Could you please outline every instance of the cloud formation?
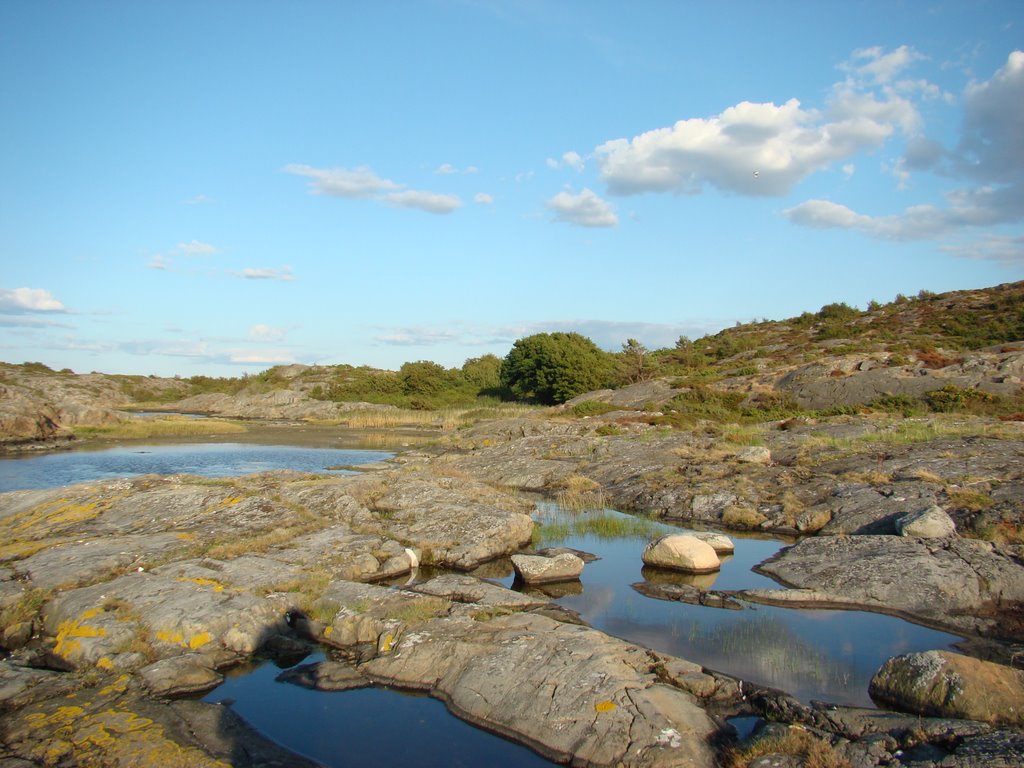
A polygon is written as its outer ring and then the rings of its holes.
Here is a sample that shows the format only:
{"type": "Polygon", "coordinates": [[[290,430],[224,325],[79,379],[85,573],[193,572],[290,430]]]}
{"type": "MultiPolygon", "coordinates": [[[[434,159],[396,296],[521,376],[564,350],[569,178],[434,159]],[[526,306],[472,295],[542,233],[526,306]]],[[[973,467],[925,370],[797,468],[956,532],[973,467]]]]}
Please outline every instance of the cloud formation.
{"type": "Polygon", "coordinates": [[[0,289],[0,312],[12,314],[39,312],[66,312],[64,305],[47,290],[43,289],[22,287],[13,289],[0,289]]]}
{"type": "Polygon", "coordinates": [[[387,203],[395,206],[407,208],[413,208],[436,214],[449,214],[463,205],[459,197],[452,195],[410,190],[386,194],[383,198],[387,203]]]}
{"type": "Polygon", "coordinates": [[[584,188],[578,195],[564,190],[547,201],[547,207],[554,212],[554,220],[559,222],[588,227],[612,227],[618,225],[618,218],[611,206],[588,188],[584,188]]]}
{"type": "MultiPolygon", "coordinates": [[[[449,214],[463,205],[461,199],[454,195],[407,189],[405,185],[380,177],[365,165],[352,169],[340,168],[319,169],[303,164],[288,164],[283,170],[288,173],[304,176],[311,179],[309,189],[314,194],[351,199],[371,199],[398,207],[416,209],[435,214],[449,214]]],[[[444,163],[436,172],[443,175],[457,173],[458,169],[444,163]]],[[[474,168],[465,172],[476,172],[474,168]]]]}
{"type": "Polygon", "coordinates": [[[278,341],[285,337],[285,330],[280,328],[272,327],[265,324],[256,324],[251,326],[248,332],[249,338],[260,341],[278,341]]]}
{"type": "Polygon", "coordinates": [[[295,279],[290,266],[285,266],[279,269],[271,268],[245,268],[240,272],[232,272],[228,274],[246,279],[261,280],[292,281],[295,279]]]}
{"type": "Polygon", "coordinates": [[[489,194],[482,192],[475,194],[473,199],[475,203],[479,204],[488,205],[492,204],[494,202],[494,198],[489,194]]]}
{"type": "MultiPolygon", "coordinates": [[[[1024,52],[1014,51],[990,80],[969,84],[964,96],[964,114],[960,139],[954,150],[947,150],[934,140],[921,136],[912,137],[900,163],[891,170],[904,184],[911,171],[929,170],[977,185],[963,187],[946,193],[944,206],[927,204],[912,206],[895,215],[870,216],[829,200],[812,199],[784,211],[784,216],[792,223],[813,228],[855,230],[876,238],[895,240],[937,239],[965,230],[1018,223],[1024,220],[1024,132],[1020,127],[1024,122],[1024,52]]],[[[987,235],[980,242],[942,246],[944,252],[969,258],[987,258],[1010,264],[1020,261],[1020,237],[987,235]]]]}
{"type": "Polygon", "coordinates": [[[919,130],[921,120],[917,109],[902,92],[929,88],[925,81],[896,81],[897,76],[907,67],[924,57],[905,46],[887,54],[879,48],[857,50],[844,68],[848,77],[834,86],[825,110],[804,108],[795,97],[782,104],[741,102],[711,117],[682,119],[667,127],[653,129],[628,139],[622,138],[606,141],[595,149],[601,177],[612,195],[627,195],[655,192],[698,194],[708,185],[726,192],[752,196],[778,196],[786,194],[807,176],[848,160],[861,151],[879,147],[898,131],[911,136],[919,130]]]}

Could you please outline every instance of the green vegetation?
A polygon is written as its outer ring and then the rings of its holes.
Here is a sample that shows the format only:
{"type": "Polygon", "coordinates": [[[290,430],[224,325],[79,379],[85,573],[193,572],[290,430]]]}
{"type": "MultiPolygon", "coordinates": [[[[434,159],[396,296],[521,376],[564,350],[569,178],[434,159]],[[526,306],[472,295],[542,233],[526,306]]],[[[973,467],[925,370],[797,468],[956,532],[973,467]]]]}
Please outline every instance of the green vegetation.
{"type": "Polygon", "coordinates": [[[240,423],[218,419],[200,419],[177,416],[170,416],[165,418],[140,418],[105,426],[78,426],[74,428],[75,437],[84,438],[134,439],[161,437],[182,437],[240,433],[247,431],[246,427],[240,423]]]}
{"type": "Polygon", "coordinates": [[[345,365],[332,366],[325,380],[317,383],[308,392],[315,399],[340,402],[364,402],[389,405],[416,410],[434,410],[457,407],[485,406],[499,403],[501,394],[499,374],[501,360],[492,354],[467,360],[461,369],[448,369],[429,361],[406,362],[398,372],[345,365]]]}
{"type": "Polygon", "coordinates": [[[562,403],[580,394],[610,386],[613,374],[613,357],[600,349],[589,339],[577,333],[537,333],[516,341],[502,364],[500,374],[502,386],[516,399],[549,405],[562,403]]]}

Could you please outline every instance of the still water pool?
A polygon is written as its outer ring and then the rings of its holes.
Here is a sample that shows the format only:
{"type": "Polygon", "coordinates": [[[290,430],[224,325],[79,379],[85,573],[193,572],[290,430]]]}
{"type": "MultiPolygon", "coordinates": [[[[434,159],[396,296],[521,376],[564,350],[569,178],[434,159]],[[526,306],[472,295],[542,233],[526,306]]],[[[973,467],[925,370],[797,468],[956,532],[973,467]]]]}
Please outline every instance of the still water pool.
{"type": "Polygon", "coordinates": [[[135,445],[88,451],[78,450],[27,457],[0,458],[0,491],[54,487],[83,482],[134,476],[151,473],[162,474],[186,473],[210,477],[232,476],[273,470],[288,469],[311,472],[323,472],[329,467],[362,464],[380,461],[392,456],[393,452],[234,443],[202,443],[204,444],[135,445]]]}
{"type": "MultiPolygon", "coordinates": [[[[589,624],[608,633],[756,683],[782,689],[805,701],[816,699],[857,706],[874,706],[866,692],[871,675],[891,656],[912,651],[948,648],[961,638],[891,617],[858,611],[802,610],[747,604],[737,611],[650,599],[631,588],[643,580],[690,582],[707,589],[732,590],[779,585],[751,569],[789,544],[781,539],[732,535],[737,550],[716,575],[693,577],[644,569],[640,556],[646,541],[680,529],[652,520],[624,535],[601,534],[602,526],[579,525],[582,516],[636,522],[613,509],[574,514],[550,504],[541,504],[536,517],[550,531],[562,532],[545,543],[594,553],[601,559],[588,563],[579,582],[553,586],[548,592],[559,604],[580,614],[589,624]]],[[[281,744],[329,766],[363,765],[400,759],[423,765],[548,765],[533,752],[451,718],[439,701],[383,689],[321,693],[274,681],[279,669],[269,662],[229,677],[207,700],[234,699],[233,708],[260,731],[281,744]]],[[[64,453],[0,460],[0,490],[51,487],[77,482],[150,473],[190,473],[209,476],[228,476],[275,469],[323,471],[328,467],[376,462],[392,454],[382,451],[223,443],[118,447],[101,451],[64,453]]],[[[487,564],[476,575],[515,587],[510,560],[487,564]]]]}

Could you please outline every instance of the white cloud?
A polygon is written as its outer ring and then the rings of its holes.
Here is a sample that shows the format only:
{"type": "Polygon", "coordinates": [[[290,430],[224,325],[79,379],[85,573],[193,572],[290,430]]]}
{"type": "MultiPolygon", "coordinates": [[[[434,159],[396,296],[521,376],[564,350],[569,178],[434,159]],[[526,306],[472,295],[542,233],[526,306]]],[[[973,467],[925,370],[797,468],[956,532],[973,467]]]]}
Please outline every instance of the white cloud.
{"type": "MultiPolygon", "coordinates": [[[[406,185],[378,177],[370,168],[364,166],[353,169],[340,168],[318,169],[302,164],[286,165],[283,171],[312,178],[310,190],[315,194],[354,199],[371,199],[400,207],[417,209],[436,214],[448,214],[462,206],[461,198],[453,195],[406,189],[406,185]]],[[[439,167],[436,172],[442,174],[458,173],[457,169],[446,163],[439,167]]]]}
{"type": "Polygon", "coordinates": [[[473,199],[475,203],[479,204],[488,205],[492,204],[494,202],[494,198],[489,194],[482,192],[475,194],[473,199]]]}
{"type": "MultiPolygon", "coordinates": [[[[906,94],[936,95],[936,89],[924,80],[902,80],[894,84],[894,77],[923,56],[904,45],[888,54],[878,47],[854,52],[851,62],[841,66],[849,75],[833,87],[825,110],[804,108],[795,97],[782,104],[741,102],[711,117],[693,117],[628,138],[608,140],[595,149],[601,175],[611,194],[626,195],[649,192],[700,193],[707,184],[727,192],[756,196],[779,196],[787,193],[798,183],[811,174],[851,159],[857,153],[882,146],[898,130],[911,137],[921,131],[921,115],[906,94]]],[[[583,159],[568,153],[562,159],[568,166],[583,159]]]]}
{"type": "Polygon", "coordinates": [[[290,164],[284,167],[285,172],[311,178],[310,189],[314,194],[356,199],[371,198],[384,191],[401,189],[402,185],[379,177],[367,167],[363,166],[352,169],[341,168],[319,169],[303,164],[290,164]]]}
{"type": "Polygon", "coordinates": [[[271,268],[245,268],[240,272],[234,272],[228,273],[234,276],[247,279],[266,280],[291,281],[295,279],[290,266],[286,266],[279,269],[271,268]]]}
{"type": "Polygon", "coordinates": [[[997,261],[1007,266],[1017,266],[1024,265],[1024,236],[994,235],[990,234],[979,240],[969,243],[941,246],[940,250],[955,256],[963,258],[989,260],[997,261]]]}
{"type": "Polygon", "coordinates": [[[186,243],[179,243],[176,247],[177,252],[187,256],[202,256],[213,255],[219,251],[215,246],[195,240],[186,243]]]}
{"type": "Polygon", "coordinates": [[[156,254],[147,265],[148,268],[162,271],[166,271],[170,269],[170,264],[164,255],[156,254]]]}
{"type": "Polygon", "coordinates": [[[185,203],[192,205],[206,204],[213,203],[214,199],[207,196],[203,194],[199,194],[195,196],[186,200],[185,203]]]}
{"type": "Polygon", "coordinates": [[[855,164],[851,163],[847,163],[842,166],[842,171],[847,177],[851,177],[855,172],[855,164]]]}
{"type": "Polygon", "coordinates": [[[596,150],[602,177],[612,193],[624,195],[652,192],[699,193],[706,183],[727,191],[750,195],[782,195],[808,175],[867,148],[879,146],[893,133],[893,126],[867,116],[853,115],[827,122],[818,111],[802,109],[799,100],[793,99],[784,104],[742,102],[714,117],[680,120],[672,127],[653,130],[630,139],[618,139],[601,144],[596,150]]]}
{"type": "Polygon", "coordinates": [[[1024,51],[1017,50],[1010,53],[1006,63],[990,80],[970,85],[965,93],[965,111],[963,133],[957,152],[960,158],[957,170],[968,176],[990,182],[1019,183],[1024,172],[1024,69],[1024,51]]]}
{"type": "Polygon", "coordinates": [[[578,172],[583,172],[585,165],[585,160],[580,154],[571,150],[563,153],[561,159],[549,158],[546,159],[546,164],[551,170],[556,170],[562,167],[569,167],[574,169],[578,172]]]}
{"type": "Polygon", "coordinates": [[[565,165],[574,169],[579,172],[584,169],[584,160],[576,151],[568,151],[562,155],[562,161],[565,165]]]}
{"type": "Polygon", "coordinates": [[[463,206],[462,200],[458,196],[413,190],[390,193],[384,196],[383,200],[393,205],[406,208],[413,208],[436,214],[448,214],[463,206]]]}
{"type": "Polygon", "coordinates": [[[547,201],[547,207],[554,212],[554,221],[589,227],[611,227],[618,224],[618,218],[611,206],[588,188],[584,188],[579,194],[575,195],[567,191],[561,192],[547,201]]]}
{"type": "Polygon", "coordinates": [[[225,363],[245,365],[251,364],[268,365],[290,364],[296,362],[294,356],[287,350],[282,349],[266,350],[236,350],[224,352],[225,363]]]}
{"type": "Polygon", "coordinates": [[[249,328],[248,334],[250,338],[261,341],[277,341],[283,339],[286,333],[284,329],[269,326],[265,324],[256,324],[249,328]]]}
{"type": "Polygon", "coordinates": [[[927,58],[907,45],[903,45],[888,53],[884,53],[882,48],[877,46],[869,48],[855,50],[852,55],[852,60],[843,64],[840,68],[856,76],[881,84],[889,83],[901,72],[916,61],[923,60],[927,58]]]}
{"type": "Polygon", "coordinates": [[[66,312],[64,305],[47,290],[43,289],[22,287],[14,289],[0,289],[0,312],[15,314],[30,312],[66,312]]]}
{"type": "Polygon", "coordinates": [[[448,163],[444,163],[436,169],[435,173],[443,175],[455,174],[459,171],[455,167],[448,163]]]}
{"type": "Polygon", "coordinates": [[[459,335],[452,331],[417,327],[404,327],[391,329],[389,333],[374,336],[373,340],[382,344],[398,346],[428,346],[459,341],[459,335]]]}
{"type": "MultiPolygon", "coordinates": [[[[871,216],[859,213],[846,206],[824,200],[809,200],[783,212],[792,223],[807,227],[850,229],[881,239],[900,240],[939,239],[966,229],[1020,223],[1024,218],[1024,132],[1019,129],[1024,122],[1024,52],[1013,51],[1005,64],[988,81],[972,83],[965,92],[962,136],[955,151],[946,151],[938,142],[921,136],[911,136],[904,157],[885,168],[899,179],[900,187],[904,186],[911,170],[933,169],[947,176],[980,182],[979,186],[959,188],[945,194],[945,206],[915,205],[895,215],[871,216]]],[[[943,251],[964,257],[993,259],[1005,263],[1019,263],[1020,240],[1016,235],[998,236],[989,234],[976,243],[940,246],[943,251]]]]}
{"type": "Polygon", "coordinates": [[[998,225],[1019,220],[1024,212],[1023,188],[1002,188],[984,187],[971,190],[957,190],[946,195],[948,206],[944,208],[928,205],[920,205],[909,207],[899,214],[886,216],[870,216],[858,213],[843,205],[823,200],[810,200],[782,212],[794,224],[816,228],[854,229],[877,238],[895,240],[913,240],[938,238],[960,228],[998,225]]]}

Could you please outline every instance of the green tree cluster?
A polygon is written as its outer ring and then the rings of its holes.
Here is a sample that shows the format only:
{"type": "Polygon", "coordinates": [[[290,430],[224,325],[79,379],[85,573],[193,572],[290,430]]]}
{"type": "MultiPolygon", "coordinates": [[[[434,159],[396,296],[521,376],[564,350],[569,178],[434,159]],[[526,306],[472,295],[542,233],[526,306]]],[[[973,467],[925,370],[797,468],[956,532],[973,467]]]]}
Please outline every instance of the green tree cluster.
{"type": "Polygon", "coordinates": [[[564,402],[580,394],[609,386],[613,377],[614,359],[610,354],[601,350],[588,338],[577,333],[554,332],[534,334],[516,341],[501,365],[500,374],[501,385],[516,399],[550,405],[564,402]]]}

